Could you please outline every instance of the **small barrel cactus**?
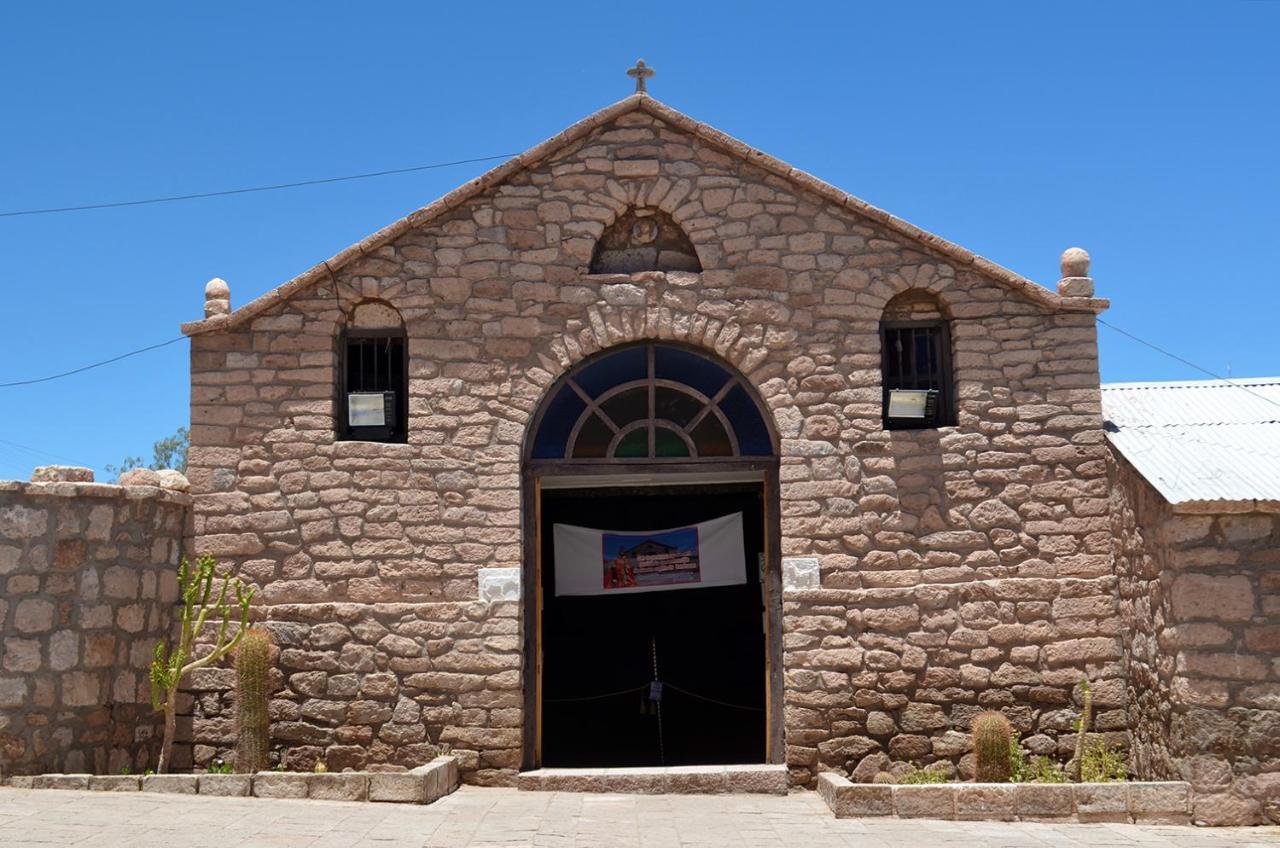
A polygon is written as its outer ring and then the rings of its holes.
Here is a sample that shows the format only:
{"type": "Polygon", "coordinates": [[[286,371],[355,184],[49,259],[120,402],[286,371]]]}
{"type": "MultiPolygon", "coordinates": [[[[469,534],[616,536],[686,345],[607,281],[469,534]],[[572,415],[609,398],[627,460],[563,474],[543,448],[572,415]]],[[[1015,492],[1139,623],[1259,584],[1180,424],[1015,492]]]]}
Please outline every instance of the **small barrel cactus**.
{"type": "Polygon", "coordinates": [[[248,630],[241,640],[235,655],[236,687],[236,732],[237,736],[236,765],[241,773],[251,773],[267,769],[270,746],[269,716],[268,711],[270,693],[270,659],[272,644],[270,634],[262,628],[255,627],[248,630]]]}
{"type": "Polygon", "coordinates": [[[1011,777],[1011,749],[1013,737],[1013,730],[1007,718],[1001,712],[987,711],[979,714],[973,719],[972,726],[973,745],[976,762],[976,782],[1001,783],[1008,782],[1011,777]]]}

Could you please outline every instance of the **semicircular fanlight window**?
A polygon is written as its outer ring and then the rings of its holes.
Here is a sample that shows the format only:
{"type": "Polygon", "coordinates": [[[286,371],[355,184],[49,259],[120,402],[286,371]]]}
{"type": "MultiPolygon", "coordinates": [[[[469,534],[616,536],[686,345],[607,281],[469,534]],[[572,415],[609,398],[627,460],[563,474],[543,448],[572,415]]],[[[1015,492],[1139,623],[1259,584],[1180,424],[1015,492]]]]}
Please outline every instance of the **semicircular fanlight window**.
{"type": "Polygon", "coordinates": [[[532,459],[649,460],[773,455],[773,441],[764,414],[740,375],[695,351],[669,345],[642,344],[609,351],[577,367],[566,376],[543,407],[530,451],[532,459]]]}

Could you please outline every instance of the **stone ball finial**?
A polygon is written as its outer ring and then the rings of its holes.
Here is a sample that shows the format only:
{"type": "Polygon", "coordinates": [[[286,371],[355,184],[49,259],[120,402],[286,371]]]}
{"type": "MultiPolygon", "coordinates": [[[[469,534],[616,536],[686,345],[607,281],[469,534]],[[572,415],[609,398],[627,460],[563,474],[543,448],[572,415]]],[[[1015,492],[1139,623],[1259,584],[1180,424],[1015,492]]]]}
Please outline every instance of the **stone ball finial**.
{"type": "Polygon", "coordinates": [[[220,278],[214,278],[205,285],[205,298],[204,313],[206,318],[230,313],[230,292],[228,283],[220,278]]]}
{"type": "Polygon", "coordinates": [[[1070,247],[1062,253],[1060,261],[1061,273],[1064,278],[1075,277],[1089,277],[1090,255],[1084,249],[1077,247],[1070,247]]]}

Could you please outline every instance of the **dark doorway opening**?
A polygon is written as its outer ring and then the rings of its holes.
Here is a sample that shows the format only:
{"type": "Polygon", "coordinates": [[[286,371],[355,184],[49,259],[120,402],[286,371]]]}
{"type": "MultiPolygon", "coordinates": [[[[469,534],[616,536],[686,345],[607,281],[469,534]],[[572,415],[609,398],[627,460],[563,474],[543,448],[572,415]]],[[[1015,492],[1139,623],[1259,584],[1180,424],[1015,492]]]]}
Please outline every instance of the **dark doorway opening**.
{"type": "Polygon", "coordinates": [[[542,682],[541,738],[542,765],[550,767],[591,767],[758,763],[770,760],[766,721],[766,636],[761,567],[766,541],[762,483],[718,485],[544,490],[541,498],[542,682]],[[724,587],[690,588],[610,596],[556,597],[553,524],[560,523],[609,530],[656,530],[693,524],[738,512],[743,514],[745,584],[724,587]],[[662,688],[660,712],[649,698],[655,651],[662,688]]]}

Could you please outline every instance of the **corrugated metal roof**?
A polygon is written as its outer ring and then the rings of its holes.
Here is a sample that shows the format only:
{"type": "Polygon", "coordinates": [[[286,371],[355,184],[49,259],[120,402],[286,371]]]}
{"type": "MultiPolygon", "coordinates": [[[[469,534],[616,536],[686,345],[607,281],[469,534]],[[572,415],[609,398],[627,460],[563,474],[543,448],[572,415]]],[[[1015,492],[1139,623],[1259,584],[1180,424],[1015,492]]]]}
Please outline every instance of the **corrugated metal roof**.
{"type": "Polygon", "coordinates": [[[1172,504],[1196,501],[1280,500],[1280,377],[1231,380],[1103,384],[1102,389],[1103,415],[1111,444],[1172,504]]]}

